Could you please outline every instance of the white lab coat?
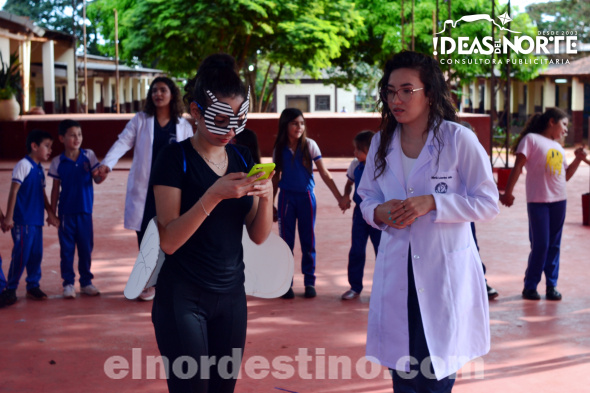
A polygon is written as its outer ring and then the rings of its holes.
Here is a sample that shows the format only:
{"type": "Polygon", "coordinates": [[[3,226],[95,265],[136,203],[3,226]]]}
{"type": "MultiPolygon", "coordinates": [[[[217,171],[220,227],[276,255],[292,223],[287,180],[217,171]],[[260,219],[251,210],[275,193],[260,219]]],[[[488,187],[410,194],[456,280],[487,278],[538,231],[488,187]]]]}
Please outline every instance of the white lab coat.
{"type": "MultiPolygon", "coordinates": [[[[136,231],[140,230],[144,211],[151,169],[152,153],[152,146],[154,138],[154,116],[149,116],[144,112],[138,112],[127,124],[125,128],[119,135],[117,140],[110,149],[101,164],[108,166],[111,170],[122,156],[132,148],[134,148],[133,159],[128,178],[125,206],[124,227],[136,231]]],[[[193,130],[189,122],[183,118],[179,118],[179,122],[176,126],[176,137],[178,142],[193,136],[193,130]]]]}
{"type": "Polygon", "coordinates": [[[412,260],[416,287],[427,344],[431,355],[436,376],[439,380],[459,370],[463,364],[488,352],[490,347],[489,315],[487,295],[480,258],[470,228],[470,222],[490,220],[498,214],[498,191],[494,181],[488,156],[472,131],[456,123],[444,121],[439,128],[445,145],[439,155],[432,132],[408,176],[408,182],[404,179],[399,127],[395,133],[386,157],[386,166],[382,175],[375,180],[375,156],[380,140],[379,134],[373,138],[358,192],[363,199],[361,206],[363,216],[370,225],[383,230],[374,272],[374,278],[370,304],[366,355],[377,359],[382,364],[393,369],[409,371],[409,339],[407,309],[408,285],[408,251],[411,244],[412,260]],[[421,217],[409,227],[400,230],[385,226],[377,226],[374,221],[374,210],[379,204],[392,199],[404,200],[405,198],[433,194],[437,209],[421,217]]]}

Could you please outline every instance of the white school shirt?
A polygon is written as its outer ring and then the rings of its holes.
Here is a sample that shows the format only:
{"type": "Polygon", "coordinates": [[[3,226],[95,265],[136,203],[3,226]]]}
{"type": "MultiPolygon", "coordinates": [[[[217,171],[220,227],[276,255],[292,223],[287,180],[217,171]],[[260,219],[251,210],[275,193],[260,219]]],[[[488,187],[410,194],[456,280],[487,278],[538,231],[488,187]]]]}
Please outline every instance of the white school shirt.
{"type": "Polygon", "coordinates": [[[456,123],[443,121],[439,130],[445,144],[439,154],[431,132],[406,181],[403,170],[399,127],[387,151],[385,172],[375,180],[375,155],[381,139],[380,133],[373,138],[358,192],[363,199],[361,206],[363,216],[369,224],[383,231],[375,266],[370,305],[366,352],[367,356],[392,369],[409,371],[409,341],[407,300],[408,296],[408,253],[410,245],[416,287],[427,344],[431,355],[436,376],[439,380],[459,370],[465,363],[489,352],[490,342],[488,300],[481,262],[471,231],[470,222],[491,220],[499,213],[497,188],[493,178],[488,156],[472,131],[456,123]],[[374,223],[374,211],[377,206],[386,201],[430,194],[434,196],[436,209],[421,217],[410,226],[400,230],[383,225],[379,226],[374,223]]]}
{"type": "Polygon", "coordinates": [[[540,134],[531,133],[524,136],[517,147],[516,154],[520,153],[526,156],[527,160],[524,167],[527,169],[526,184],[526,195],[528,203],[549,203],[567,200],[566,185],[566,171],[568,166],[565,157],[565,152],[561,144],[540,134]]]}
{"type": "MultiPolygon", "coordinates": [[[[127,124],[124,130],[119,134],[118,139],[110,149],[101,164],[105,165],[112,170],[120,158],[130,149],[134,148],[132,163],[128,178],[125,206],[124,227],[138,232],[141,228],[150,176],[152,156],[152,148],[154,137],[154,116],[149,116],[144,112],[138,112],[127,124]]],[[[193,136],[193,130],[189,122],[183,118],[179,118],[179,122],[176,126],[176,137],[178,142],[193,136]]]]}

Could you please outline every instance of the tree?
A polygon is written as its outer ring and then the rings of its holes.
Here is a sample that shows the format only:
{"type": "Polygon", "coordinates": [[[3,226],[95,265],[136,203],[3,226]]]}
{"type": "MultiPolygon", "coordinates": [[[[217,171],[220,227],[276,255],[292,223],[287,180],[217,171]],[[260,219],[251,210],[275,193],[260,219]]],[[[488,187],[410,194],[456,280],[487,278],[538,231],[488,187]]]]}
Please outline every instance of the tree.
{"type": "Polygon", "coordinates": [[[233,55],[249,84],[258,88],[250,94],[255,109],[262,110],[268,107],[272,93],[285,67],[294,67],[312,75],[319,75],[320,69],[331,66],[331,60],[340,56],[342,49],[349,46],[349,39],[355,35],[355,26],[363,22],[350,0],[302,0],[282,2],[271,0],[221,0],[214,2],[199,0],[184,1],[176,0],[147,0],[139,2],[128,0],[103,0],[92,4],[89,12],[107,43],[105,51],[112,53],[113,32],[112,9],[116,7],[120,16],[119,34],[121,47],[121,58],[129,61],[139,58],[176,76],[186,76],[194,74],[199,64],[207,55],[221,51],[233,55]]]}
{"type": "Polygon", "coordinates": [[[527,6],[526,10],[531,20],[534,21],[539,31],[570,31],[577,31],[579,42],[588,42],[590,38],[590,2],[582,0],[563,0],[536,4],[527,6]]]}
{"type": "MultiPolygon", "coordinates": [[[[27,17],[40,27],[69,34],[74,34],[74,28],[78,43],[83,41],[82,22],[82,14],[83,0],[7,0],[2,9],[15,15],[27,17]]],[[[88,53],[95,54],[100,54],[98,43],[98,36],[93,24],[87,24],[87,47],[88,53]]]]}

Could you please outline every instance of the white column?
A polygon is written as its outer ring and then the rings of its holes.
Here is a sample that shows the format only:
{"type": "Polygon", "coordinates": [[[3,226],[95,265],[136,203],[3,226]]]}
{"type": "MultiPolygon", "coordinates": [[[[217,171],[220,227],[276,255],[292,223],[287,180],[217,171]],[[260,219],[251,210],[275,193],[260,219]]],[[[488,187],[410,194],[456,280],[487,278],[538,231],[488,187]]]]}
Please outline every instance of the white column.
{"type": "Polygon", "coordinates": [[[67,86],[66,90],[68,103],[68,107],[70,104],[70,100],[74,100],[76,95],[75,67],[75,52],[73,48],[69,48],[64,55],[65,55],[65,59],[67,64],[67,86]]]}
{"type": "Polygon", "coordinates": [[[474,111],[479,109],[480,93],[479,86],[479,82],[477,79],[472,83],[471,88],[471,97],[472,107],[474,111]]]}
{"type": "Polygon", "coordinates": [[[54,59],[54,42],[50,40],[42,44],[43,83],[44,95],[44,101],[54,103],[55,101],[55,82],[54,59]]]}
{"type": "Polygon", "coordinates": [[[579,77],[573,77],[572,80],[571,111],[584,111],[584,84],[580,82],[579,77]]]}
{"type": "Polygon", "coordinates": [[[128,103],[132,104],[133,98],[132,100],[132,96],[133,84],[132,77],[126,77],[125,80],[125,101],[123,101],[127,104],[128,103]]]}
{"type": "Polygon", "coordinates": [[[105,78],[102,86],[103,88],[103,92],[105,110],[108,107],[110,112],[113,97],[112,92],[112,86],[114,83],[114,78],[110,77],[106,77],[108,78],[105,78]]]}
{"type": "Polygon", "coordinates": [[[118,94],[119,98],[119,103],[121,111],[123,112],[124,110],[125,101],[124,96],[124,89],[126,78],[120,76],[119,79],[119,90],[118,94]]]}
{"type": "Polygon", "coordinates": [[[462,99],[461,112],[465,112],[465,108],[469,107],[470,93],[469,84],[465,83],[467,84],[463,84],[462,89],[462,99]]]}
{"type": "Polygon", "coordinates": [[[92,80],[91,84],[93,88],[93,91],[91,96],[90,96],[92,100],[92,107],[91,105],[90,109],[98,110],[98,103],[100,103],[101,97],[101,89],[102,91],[101,84],[103,78],[92,78],[92,80]]]}
{"type": "Polygon", "coordinates": [[[23,105],[22,112],[27,113],[30,109],[30,81],[31,73],[30,69],[31,59],[31,40],[24,40],[19,47],[19,55],[22,66],[23,93],[23,105]]]}
{"type": "Polygon", "coordinates": [[[138,78],[133,78],[133,101],[136,101],[141,102],[142,97],[141,96],[141,91],[142,79],[138,78]]]}
{"type": "Polygon", "coordinates": [[[140,97],[140,101],[146,99],[149,86],[149,81],[147,78],[143,78],[142,77],[140,87],[141,85],[140,97]]]}
{"type": "Polygon", "coordinates": [[[547,77],[544,82],[543,103],[543,111],[544,113],[547,108],[551,108],[555,107],[555,85],[553,81],[549,78],[547,77]]]}
{"type": "Polygon", "coordinates": [[[491,101],[492,97],[491,86],[491,81],[488,79],[486,79],[485,82],[484,107],[484,111],[487,112],[491,110],[491,101]]]}
{"type": "Polygon", "coordinates": [[[522,83],[517,81],[512,81],[511,84],[511,106],[510,104],[511,109],[511,113],[515,113],[518,114],[520,104],[523,104],[522,99],[523,94],[522,93],[522,83]]]}
{"type": "MultiPolygon", "coordinates": [[[[4,37],[0,37],[0,52],[2,56],[2,60],[5,66],[7,67],[9,66],[10,58],[10,41],[9,39],[4,37]]],[[[8,31],[0,28],[0,32],[7,32],[8,34],[8,31]]]]}
{"type": "Polygon", "coordinates": [[[498,113],[504,111],[505,94],[504,93],[505,91],[503,87],[498,90],[498,92],[495,97],[496,103],[496,110],[498,113]]]}
{"type": "Polygon", "coordinates": [[[530,81],[527,86],[527,104],[526,113],[527,117],[535,112],[536,91],[537,89],[538,91],[537,83],[533,81],[530,81]]]}

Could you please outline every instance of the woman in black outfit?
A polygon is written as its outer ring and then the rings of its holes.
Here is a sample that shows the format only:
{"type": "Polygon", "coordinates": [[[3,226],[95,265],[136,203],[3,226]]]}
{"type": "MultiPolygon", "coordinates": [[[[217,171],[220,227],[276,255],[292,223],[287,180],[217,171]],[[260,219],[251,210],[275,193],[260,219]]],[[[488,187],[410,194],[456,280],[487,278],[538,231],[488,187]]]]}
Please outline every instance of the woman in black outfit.
{"type": "Polygon", "coordinates": [[[166,147],[159,156],[152,174],[161,247],[166,255],[166,260],[159,275],[152,313],[152,319],[160,352],[168,360],[168,387],[170,392],[233,392],[239,371],[246,334],[247,313],[244,286],[244,265],[241,239],[244,223],[251,239],[258,244],[264,242],[270,233],[272,222],[272,184],[270,180],[255,181],[263,174],[247,178],[246,173],[255,165],[247,148],[228,144],[235,135],[244,129],[249,103],[249,94],[236,72],[234,59],[230,55],[218,54],[205,59],[194,78],[187,85],[184,99],[197,125],[197,131],[192,138],[166,147]]]}

